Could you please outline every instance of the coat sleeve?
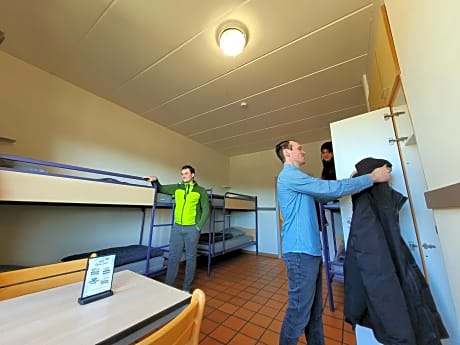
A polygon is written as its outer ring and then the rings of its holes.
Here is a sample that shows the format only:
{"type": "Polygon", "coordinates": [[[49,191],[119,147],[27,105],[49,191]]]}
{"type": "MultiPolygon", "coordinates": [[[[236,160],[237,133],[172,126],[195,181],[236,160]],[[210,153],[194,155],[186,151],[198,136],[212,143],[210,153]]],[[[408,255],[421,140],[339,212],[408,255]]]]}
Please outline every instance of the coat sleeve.
{"type": "Polygon", "coordinates": [[[202,212],[201,211],[201,216],[199,220],[196,225],[198,229],[198,230],[202,230],[206,222],[209,217],[210,213],[209,198],[207,193],[205,189],[204,188],[200,188],[200,205],[202,212]]]}
{"type": "Polygon", "coordinates": [[[156,182],[158,188],[158,192],[171,195],[175,195],[174,194],[176,190],[179,186],[179,184],[175,184],[163,185],[158,180],[154,182],[152,182],[152,184],[154,187],[156,182]]]}

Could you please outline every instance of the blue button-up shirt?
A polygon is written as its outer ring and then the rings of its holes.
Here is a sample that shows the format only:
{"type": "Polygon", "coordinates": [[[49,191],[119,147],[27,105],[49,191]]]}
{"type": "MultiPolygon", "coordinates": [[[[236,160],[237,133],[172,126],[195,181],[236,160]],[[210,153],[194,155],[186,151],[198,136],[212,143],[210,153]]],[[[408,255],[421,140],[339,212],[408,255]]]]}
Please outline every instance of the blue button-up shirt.
{"type": "Polygon", "coordinates": [[[342,196],[356,193],[373,185],[373,181],[369,175],[339,180],[324,180],[310,176],[302,171],[297,167],[286,162],[278,177],[277,186],[278,202],[283,219],[282,234],[282,245],[283,253],[293,252],[298,253],[305,253],[314,256],[321,256],[321,244],[316,211],[315,206],[315,199],[321,202],[325,202],[336,199],[342,196]]]}

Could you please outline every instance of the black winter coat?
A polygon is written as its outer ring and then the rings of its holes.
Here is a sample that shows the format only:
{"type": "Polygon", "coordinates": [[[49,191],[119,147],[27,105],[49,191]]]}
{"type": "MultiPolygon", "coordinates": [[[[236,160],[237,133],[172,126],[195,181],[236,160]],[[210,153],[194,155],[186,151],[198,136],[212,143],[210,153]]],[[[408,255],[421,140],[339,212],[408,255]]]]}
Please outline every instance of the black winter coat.
{"type": "MultiPolygon", "coordinates": [[[[449,337],[437,311],[430,290],[409,249],[400,235],[399,222],[399,211],[407,198],[393,189],[386,183],[380,183],[353,196],[353,213],[344,266],[345,288],[345,304],[344,311],[346,320],[354,326],[358,324],[371,328],[377,340],[384,344],[425,345],[441,345],[440,339],[449,337]]],[[[359,175],[365,174],[382,165],[382,160],[366,159],[355,165],[359,175]]]]}

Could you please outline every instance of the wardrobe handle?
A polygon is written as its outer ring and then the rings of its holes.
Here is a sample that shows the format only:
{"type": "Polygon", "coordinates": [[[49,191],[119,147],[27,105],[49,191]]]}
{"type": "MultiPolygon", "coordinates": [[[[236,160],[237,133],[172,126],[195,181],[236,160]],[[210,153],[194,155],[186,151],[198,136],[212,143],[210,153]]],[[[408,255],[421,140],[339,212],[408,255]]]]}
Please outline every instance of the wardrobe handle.
{"type": "Polygon", "coordinates": [[[436,248],[436,245],[427,243],[423,243],[422,246],[424,249],[431,249],[436,248]]]}
{"type": "Polygon", "coordinates": [[[408,244],[409,248],[412,250],[418,247],[418,245],[411,241],[409,241],[408,244]]]}
{"type": "Polygon", "coordinates": [[[395,139],[389,138],[388,140],[389,144],[394,144],[394,143],[402,141],[405,141],[409,138],[406,136],[404,137],[397,138],[395,139]]]}

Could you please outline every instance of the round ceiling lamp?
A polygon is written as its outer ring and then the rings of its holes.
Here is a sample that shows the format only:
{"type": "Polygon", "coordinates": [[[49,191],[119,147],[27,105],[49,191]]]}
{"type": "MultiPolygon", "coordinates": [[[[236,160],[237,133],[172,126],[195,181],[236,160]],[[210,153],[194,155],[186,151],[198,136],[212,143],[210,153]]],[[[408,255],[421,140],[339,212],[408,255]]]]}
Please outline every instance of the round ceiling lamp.
{"type": "Polygon", "coordinates": [[[219,46],[225,55],[230,56],[235,56],[240,55],[246,45],[247,41],[247,34],[243,29],[235,27],[230,27],[223,30],[220,34],[218,40],[219,46]]]}

